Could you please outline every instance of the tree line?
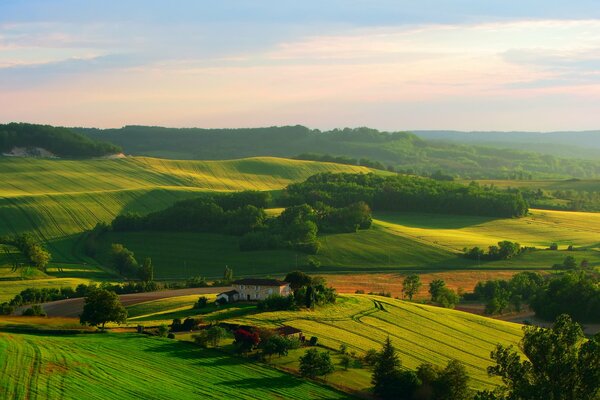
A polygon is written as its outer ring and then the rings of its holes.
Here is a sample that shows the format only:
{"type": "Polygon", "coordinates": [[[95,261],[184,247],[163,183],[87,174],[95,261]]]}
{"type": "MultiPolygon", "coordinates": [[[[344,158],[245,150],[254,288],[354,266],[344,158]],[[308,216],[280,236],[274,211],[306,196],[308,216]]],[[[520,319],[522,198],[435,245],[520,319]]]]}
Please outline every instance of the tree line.
{"type": "Polygon", "coordinates": [[[312,205],[323,203],[333,207],[343,207],[360,201],[365,203],[375,211],[405,211],[502,217],[522,217],[528,212],[528,206],[519,192],[508,192],[489,187],[482,187],[474,182],[467,186],[458,183],[413,176],[400,175],[384,176],[374,174],[322,173],[308,178],[305,182],[289,185],[283,193],[281,201],[290,204],[306,203],[312,205]]]}
{"type": "Polygon", "coordinates": [[[153,230],[205,232],[240,236],[239,248],[244,251],[284,248],[291,248],[311,254],[316,254],[320,247],[317,237],[318,232],[353,232],[359,229],[369,229],[372,220],[370,207],[361,201],[337,208],[323,204],[319,204],[313,207],[306,204],[290,205],[279,216],[269,217],[264,210],[271,202],[270,196],[267,192],[243,191],[234,193],[224,194],[206,195],[199,198],[181,201],[166,209],[143,216],[131,214],[117,216],[110,225],[114,231],[130,231],[153,230]]]}
{"type": "Polygon", "coordinates": [[[520,311],[528,304],[538,317],[550,322],[562,314],[568,314],[575,320],[579,322],[600,322],[600,279],[596,273],[585,271],[570,271],[557,275],[543,276],[535,272],[523,272],[515,275],[509,280],[491,280],[478,282],[474,289],[474,294],[465,294],[465,299],[484,301],[486,314],[498,314],[508,311],[520,311]]]}
{"type": "Polygon", "coordinates": [[[28,261],[30,265],[35,267],[45,272],[48,264],[52,258],[51,253],[46,249],[30,234],[24,234],[20,235],[16,235],[11,237],[0,237],[0,244],[4,244],[16,247],[28,261]]]}
{"type": "Polygon", "coordinates": [[[21,123],[11,123],[7,124],[0,124],[0,152],[9,152],[15,147],[22,147],[29,148],[36,147],[43,148],[60,157],[80,158],[101,156],[118,153],[122,151],[121,147],[106,142],[93,140],[88,137],[67,128],[21,123]]]}

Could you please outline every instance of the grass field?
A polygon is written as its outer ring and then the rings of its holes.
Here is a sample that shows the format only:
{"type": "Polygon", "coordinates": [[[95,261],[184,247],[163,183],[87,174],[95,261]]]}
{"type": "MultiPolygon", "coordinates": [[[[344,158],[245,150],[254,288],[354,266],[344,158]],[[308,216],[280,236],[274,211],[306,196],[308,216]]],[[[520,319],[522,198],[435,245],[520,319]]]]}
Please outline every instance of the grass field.
{"type": "Polygon", "coordinates": [[[31,335],[0,333],[0,398],[17,400],[24,399],[166,399],[228,398],[249,399],[340,399],[349,397],[333,389],[303,380],[265,366],[229,356],[212,350],[206,350],[185,342],[130,334],[98,334],[59,336],[31,335]]]}
{"type": "MultiPolygon", "coordinates": [[[[532,210],[531,215],[521,219],[495,219],[483,217],[409,213],[377,213],[372,229],[346,234],[333,234],[320,237],[322,248],[315,257],[321,264],[321,268],[309,272],[343,272],[416,270],[427,271],[469,269],[510,270],[537,269],[550,269],[554,264],[561,263],[567,255],[573,255],[578,262],[586,258],[593,267],[600,267],[600,239],[597,228],[600,224],[600,214],[537,210],[532,210]],[[518,241],[522,246],[536,246],[541,250],[523,254],[513,259],[490,262],[468,260],[460,256],[464,247],[478,246],[485,248],[502,240],[518,241]],[[554,242],[559,244],[559,251],[542,250],[554,242]],[[567,252],[566,247],[572,243],[577,251],[567,252]]],[[[305,268],[307,255],[287,250],[244,252],[238,250],[238,237],[198,233],[133,232],[108,234],[103,238],[105,253],[112,243],[122,243],[142,259],[147,256],[152,258],[157,279],[180,279],[195,275],[217,278],[221,276],[225,265],[232,267],[238,276],[267,274],[280,275],[298,268],[305,268]]]]}
{"type": "MultiPolygon", "coordinates": [[[[385,339],[389,336],[398,351],[404,367],[412,369],[425,362],[443,366],[451,359],[457,359],[464,363],[472,379],[472,386],[476,388],[490,387],[499,383],[487,376],[486,368],[491,362],[489,356],[491,351],[498,342],[506,345],[518,343],[522,336],[521,325],[490,319],[467,313],[376,296],[358,295],[339,295],[337,305],[322,308],[312,311],[269,312],[249,315],[233,319],[234,322],[259,326],[271,327],[287,325],[301,329],[306,337],[317,336],[320,343],[336,351],[342,343],[347,345],[349,351],[356,351],[359,355],[372,348],[379,349],[385,339]],[[376,308],[376,303],[382,306],[376,308]]],[[[353,389],[366,389],[359,384],[369,380],[347,380],[358,384],[353,389]]],[[[370,375],[370,371],[363,369],[354,371],[357,375],[370,375]]],[[[342,379],[345,372],[341,371],[331,380],[342,379]]]]}
{"type": "Polygon", "coordinates": [[[335,164],[272,158],[266,157],[224,161],[174,161],[139,157],[114,160],[88,160],[82,161],[0,158],[0,169],[2,176],[0,183],[0,235],[17,233],[30,232],[51,243],[58,258],[70,259],[74,256],[68,247],[61,248],[59,239],[64,240],[92,227],[99,221],[108,222],[120,213],[129,212],[146,213],[164,208],[178,200],[195,196],[201,191],[262,190],[276,190],[320,172],[368,172],[368,168],[335,164]]]}

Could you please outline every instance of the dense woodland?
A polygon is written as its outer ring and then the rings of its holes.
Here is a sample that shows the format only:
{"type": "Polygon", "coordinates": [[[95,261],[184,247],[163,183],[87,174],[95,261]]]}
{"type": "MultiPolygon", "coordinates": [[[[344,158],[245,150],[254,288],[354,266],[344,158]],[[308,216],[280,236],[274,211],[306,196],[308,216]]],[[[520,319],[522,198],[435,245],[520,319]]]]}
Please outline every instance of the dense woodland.
{"type": "Polygon", "coordinates": [[[289,206],[277,217],[268,217],[264,209],[271,201],[268,192],[244,191],[235,193],[206,195],[196,199],[181,201],[166,209],[143,216],[129,214],[116,217],[110,226],[116,231],[134,231],[151,230],[205,232],[240,236],[240,249],[244,251],[283,248],[291,248],[311,254],[317,254],[319,247],[317,232],[354,232],[358,229],[368,229],[371,224],[371,210],[365,203],[358,201],[345,206],[333,207],[320,204],[317,208],[301,203],[289,206]]]}
{"type": "Polygon", "coordinates": [[[288,186],[282,197],[282,201],[292,204],[306,203],[312,205],[324,203],[334,207],[343,207],[361,200],[377,211],[413,211],[435,213],[505,217],[520,217],[527,213],[528,207],[520,193],[497,190],[489,187],[483,188],[475,183],[467,186],[452,182],[444,182],[431,179],[404,175],[384,176],[372,174],[339,174],[323,173],[311,177],[304,182],[288,186]]]}
{"type": "Polygon", "coordinates": [[[259,156],[293,157],[305,153],[317,153],[358,160],[367,159],[398,171],[423,175],[429,175],[439,170],[451,175],[467,179],[486,178],[509,179],[588,177],[600,177],[600,162],[570,158],[564,158],[500,147],[478,146],[426,140],[408,132],[381,132],[371,128],[341,129],[322,131],[301,126],[233,129],[212,129],[190,128],[182,129],[139,126],[127,126],[119,129],[73,129],[95,139],[106,140],[122,146],[128,154],[187,159],[226,159],[259,156]]]}
{"type": "Polygon", "coordinates": [[[22,123],[10,123],[8,124],[0,125],[0,153],[9,152],[15,147],[34,148],[38,147],[49,151],[58,157],[75,158],[80,158],[102,156],[121,152],[121,147],[102,141],[93,140],[68,128],[54,127],[47,125],[38,125],[22,123]]]}

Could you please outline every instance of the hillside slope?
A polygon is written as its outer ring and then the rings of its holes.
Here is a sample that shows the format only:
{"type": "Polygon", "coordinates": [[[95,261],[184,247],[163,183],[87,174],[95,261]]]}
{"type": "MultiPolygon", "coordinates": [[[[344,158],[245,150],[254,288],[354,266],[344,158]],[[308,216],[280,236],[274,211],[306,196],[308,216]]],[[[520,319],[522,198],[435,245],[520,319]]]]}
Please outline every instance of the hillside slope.
{"type": "Polygon", "coordinates": [[[131,334],[80,335],[54,336],[0,333],[0,398],[17,400],[38,398],[51,399],[139,399],[196,399],[200,398],[211,399],[235,398],[240,399],[341,399],[349,396],[327,387],[301,379],[250,361],[234,358],[213,350],[202,349],[192,344],[166,339],[154,338],[131,334]]]}
{"type": "Polygon", "coordinates": [[[221,159],[258,156],[294,157],[304,153],[328,153],[332,155],[371,159],[401,170],[409,170],[421,173],[432,173],[438,170],[465,178],[506,178],[531,175],[535,177],[595,177],[600,175],[600,162],[597,157],[593,161],[561,158],[534,152],[525,152],[520,149],[508,149],[504,146],[496,147],[425,140],[406,132],[383,132],[367,128],[321,131],[300,126],[236,129],[210,129],[190,128],[182,129],[140,126],[128,126],[118,129],[77,129],[77,131],[96,139],[107,140],[121,146],[130,154],[170,158],[203,159],[221,159]]]}
{"type": "Polygon", "coordinates": [[[358,295],[345,295],[339,297],[336,305],[320,308],[310,311],[270,312],[249,315],[234,319],[230,322],[257,326],[274,327],[284,325],[295,327],[302,330],[306,337],[317,336],[320,343],[336,351],[342,343],[347,345],[349,351],[355,351],[361,354],[370,349],[380,349],[383,342],[389,336],[398,351],[404,367],[415,369],[420,363],[430,363],[443,366],[451,359],[457,359],[464,363],[472,379],[472,386],[479,388],[492,386],[499,382],[487,376],[486,367],[491,364],[489,354],[498,342],[505,345],[516,344],[522,338],[521,325],[491,319],[458,311],[376,296],[358,295]]]}
{"type": "Polygon", "coordinates": [[[0,235],[30,232],[47,241],[68,237],[94,227],[97,222],[110,222],[116,215],[126,212],[146,213],[164,208],[178,200],[195,196],[201,191],[262,190],[276,190],[320,172],[369,172],[367,168],[337,164],[270,158],[258,158],[224,161],[180,161],[131,157],[126,159],[106,160],[85,160],[79,161],[0,158],[0,170],[3,174],[0,184],[0,235]]]}

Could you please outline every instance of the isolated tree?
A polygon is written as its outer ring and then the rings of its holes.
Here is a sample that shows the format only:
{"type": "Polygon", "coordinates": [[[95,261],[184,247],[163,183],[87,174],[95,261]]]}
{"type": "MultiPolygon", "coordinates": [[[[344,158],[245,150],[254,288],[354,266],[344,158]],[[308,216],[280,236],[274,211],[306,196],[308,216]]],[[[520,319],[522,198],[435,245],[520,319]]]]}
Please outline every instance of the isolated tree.
{"type": "Polygon", "coordinates": [[[566,269],[574,269],[577,267],[577,263],[575,257],[571,256],[566,256],[563,262],[563,267],[566,269]]]}
{"type": "Polygon", "coordinates": [[[206,328],[208,342],[214,347],[218,347],[220,343],[221,340],[226,336],[226,332],[224,328],[220,327],[221,326],[214,325],[207,329],[206,328]]]}
{"type": "Polygon", "coordinates": [[[500,393],[481,395],[481,399],[495,399],[510,400],[514,399],[535,400],[594,400],[600,393],[600,334],[586,341],[580,325],[573,322],[567,314],[559,316],[551,329],[529,326],[524,327],[524,336],[520,343],[521,352],[528,358],[521,361],[521,356],[512,346],[506,347],[499,344],[490,356],[496,365],[487,368],[489,375],[501,377],[505,386],[500,393]]]}
{"type": "Polygon", "coordinates": [[[301,288],[310,285],[312,281],[311,277],[305,273],[301,271],[294,271],[289,273],[288,273],[284,279],[284,281],[290,283],[290,287],[295,293],[301,288]]]}
{"type": "Polygon", "coordinates": [[[227,282],[232,282],[234,278],[233,272],[232,268],[231,268],[226,265],[224,271],[224,281],[227,282]]]}
{"type": "Polygon", "coordinates": [[[114,322],[120,324],[125,322],[127,317],[127,312],[121,303],[116,293],[100,288],[88,291],[87,295],[84,300],[83,312],[80,316],[80,323],[95,326],[100,326],[100,330],[104,330],[106,322],[114,322]]]}
{"type": "Polygon", "coordinates": [[[442,288],[446,287],[445,286],[445,281],[444,281],[440,279],[432,280],[429,284],[429,292],[431,296],[431,300],[435,302],[437,302],[438,301],[438,297],[441,292],[442,288]]]}
{"type": "Polygon", "coordinates": [[[378,396],[385,399],[390,398],[394,398],[396,382],[399,368],[401,363],[397,355],[396,350],[388,336],[384,343],[381,351],[377,355],[375,360],[372,378],[372,382],[374,386],[374,393],[378,396]]]}
{"type": "Polygon", "coordinates": [[[335,370],[328,352],[319,352],[317,349],[313,348],[306,351],[304,355],[300,357],[300,372],[302,376],[313,378],[317,376],[327,375],[335,370]]]}
{"type": "Polygon", "coordinates": [[[144,281],[145,282],[150,282],[154,280],[154,272],[151,258],[147,256],[144,260],[143,264],[139,269],[138,273],[140,280],[144,281]]]}
{"type": "Polygon", "coordinates": [[[287,355],[289,350],[292,346],[291,340],[277,334],[270,336],[264,343],[261,343],[262,349],[264,355],[269,356],[274,355],[283,356],[287,355]]]}
{"type": "Polygon", "coordinates": [[[419,290],[422,285],[419,276],[415,274],[411,274],[406,277],[403,282],[403,288],[402,290],[403,294],[409,298],[409,300],[412,300],[413,296],[418,293],[419,290]]]}

